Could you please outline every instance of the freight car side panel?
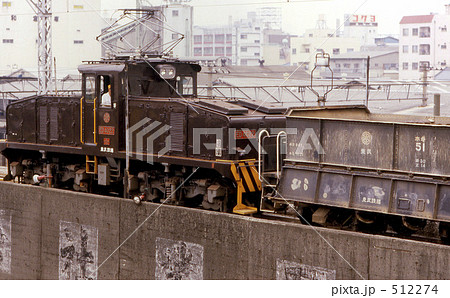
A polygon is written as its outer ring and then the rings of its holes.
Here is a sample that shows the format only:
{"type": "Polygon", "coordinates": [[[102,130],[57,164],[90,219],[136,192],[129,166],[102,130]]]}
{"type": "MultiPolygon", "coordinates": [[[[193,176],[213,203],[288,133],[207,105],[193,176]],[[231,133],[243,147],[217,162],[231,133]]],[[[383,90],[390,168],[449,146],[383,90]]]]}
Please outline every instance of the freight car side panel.
{"type": "Polygon", "coordinates": [[[450,142],[448,138],[450,127],[434,125],[398,123],[391,123],[368,121],[359,121],[303,118],[292,117],[287,120],[288,127],[296,130],[297,134],[288,134],[287,141],[288,145],[287,160],[297,162],[317,163],[327,165],[336,165],[344,167],[356,167],[377,170],[397,171],[402,173],[427,174],[442,176],[450,176],[450,166],[448,162],[450,158],[450,142]],[[318,153],[316,141],[323,147],[323,154],[318,153]]]}
{"type": "Polygon", "coordinates": [[[448,162],[450,159],[450,142],[449,138],[450,132],[450,127],[431,127],[407,125],[398,125],[398,169],[403,171],[435,174],[445,176],[450,176],[450,166],[448,162]]]}
{"type": "Polygon", "coordinates": [[[360,173],[351,175],[347,173],[335,172],[325,172],[317,168],[309,167],[295,168],[290,166],[285,167],[279,185],[281,198],[288,201],[297,202],[312,203],[325,206],[347,208],[359,210],[406,216],[430,219],[437,219],[450,222],[450,185],[442,184],[438,181],[428,183],[415,181],[409,181],[399,177],[395,178],[382,178],[360,173]]]}
{"type": "Polygon", "coordinates": [[[394,129],[392,125],[384,124],[357,122],[349,122],[328,120],[324,120],[322,128],[322,145],[324,149],[323,162],[332,164],[373,168],[392,169],[393,147],[392,142],[394,134],[394,129]]]}

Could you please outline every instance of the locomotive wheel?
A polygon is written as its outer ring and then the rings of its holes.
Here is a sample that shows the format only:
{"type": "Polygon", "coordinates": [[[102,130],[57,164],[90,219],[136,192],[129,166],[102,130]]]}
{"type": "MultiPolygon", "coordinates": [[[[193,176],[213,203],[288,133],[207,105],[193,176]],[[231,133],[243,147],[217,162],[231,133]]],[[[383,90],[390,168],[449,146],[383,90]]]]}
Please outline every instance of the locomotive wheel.
{"type": "Polygon", "coordinates": [[[391,218],[390,222],[389,222],[393,230],[398,234],[404,236],[409,236],[418,231],[424,228],[426,224],[426,220],[408,217],[404,217],[396,216],[391,218]]]}
{"type": "Polygon", "coordinates": [[[357,230],[362,232],[369,233],[381,233],[385,232],[387,228],[387,224],[385,215],[381,214],[372,213],[370,212],[356,211],[355,216],[357,220],[356,226],[357,230]]]}
{"type": "Polygon", "coordinates": [[[447,244],[445,245],[450,245],[450,224],[448,223],[441,223],[443,222],[439,223],[439,232],[442,243],[447,244]]]}

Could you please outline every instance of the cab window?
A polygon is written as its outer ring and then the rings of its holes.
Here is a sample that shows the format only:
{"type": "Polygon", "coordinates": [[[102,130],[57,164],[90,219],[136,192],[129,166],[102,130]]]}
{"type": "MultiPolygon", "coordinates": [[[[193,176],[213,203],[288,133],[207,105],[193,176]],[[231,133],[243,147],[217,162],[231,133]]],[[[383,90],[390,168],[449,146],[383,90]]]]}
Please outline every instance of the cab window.
{"type": "Polygon", "coordinates": [[[95,80],[95,76],[93,75],[86,75],[85,80],[85,94],[84,96],[86,101],[89,102],[93,102],[96,96],[95,93],[96,88],[95,80]]]}
{"type": "Polygon", "coordinates": [[[111,107],[113,98],[112,91],[113,90],[112,85],[112,80],[110,76],[106,75],[101,75],[100,77],[99,75],[100,97],[101,98],[100,105],[102,107],[111,107]]]}

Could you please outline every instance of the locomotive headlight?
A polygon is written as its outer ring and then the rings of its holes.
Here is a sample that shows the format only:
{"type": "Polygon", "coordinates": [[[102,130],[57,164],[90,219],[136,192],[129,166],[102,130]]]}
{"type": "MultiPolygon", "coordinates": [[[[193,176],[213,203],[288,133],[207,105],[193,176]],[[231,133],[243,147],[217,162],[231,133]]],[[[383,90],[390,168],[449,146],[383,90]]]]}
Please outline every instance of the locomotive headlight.
{"type": "Polygon", "coordinates": [[[174,66],[165,64],[166,65],[158,65],[157,68],[162,79],[174,79],[176,75],[176,71],[174,66]]]}

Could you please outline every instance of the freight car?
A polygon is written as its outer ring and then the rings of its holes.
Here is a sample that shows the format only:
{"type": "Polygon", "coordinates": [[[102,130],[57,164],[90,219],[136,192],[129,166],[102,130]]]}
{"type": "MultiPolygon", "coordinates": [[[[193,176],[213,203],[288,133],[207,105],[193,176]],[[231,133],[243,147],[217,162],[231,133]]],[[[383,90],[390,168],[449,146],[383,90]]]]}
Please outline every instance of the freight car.
{"type": "MultiPolygon", "coordinates": [[[[31,97],[10,104],[7,109],[7,140],[0,144],[1,151],[10,164],[7,178],[30,184],[71,189],[84,192],[111,193],[133,199],[139,204],[141,200],[199,206],[209,209],[247,214],[256,212],[260,199],[261,184],[257,172],[257,132],[261,129],[271,130],[285,127],[284,108],[244,101],[231,101],[202,98],[197,97],[197,75],[202,68],[196,63],[160,57],[142,58],[121,57],[109,60],[88,62],[78,67],[82,77],[82,95],[78,97],[65,97],[49,95],[31,97]]],[[[273,168],[273,153],[266,155],[266,170],[273,168]]],[[[275,150],[274,144],[266,144],[266,150],[275,150]]]]}
{"type": "Polygon", "coordinates": [[[264,195],[267,202],[272,202],[271,211],[279,211],[288,204],[295,205],[302,220],[323,226],[332,225],[342,226],[356,218],[358,229],[383,232],[389,224],[398,234],[410,234],[424,228],[428,220],[438,222],[441,238],[448,243],[450,222],[450,140],[450,118],[373,114],[362,106],[331,107],[291,109],[287,114],[286,156],[283,163],[277,170],[277,192],[266,182],[264,195]]]}

